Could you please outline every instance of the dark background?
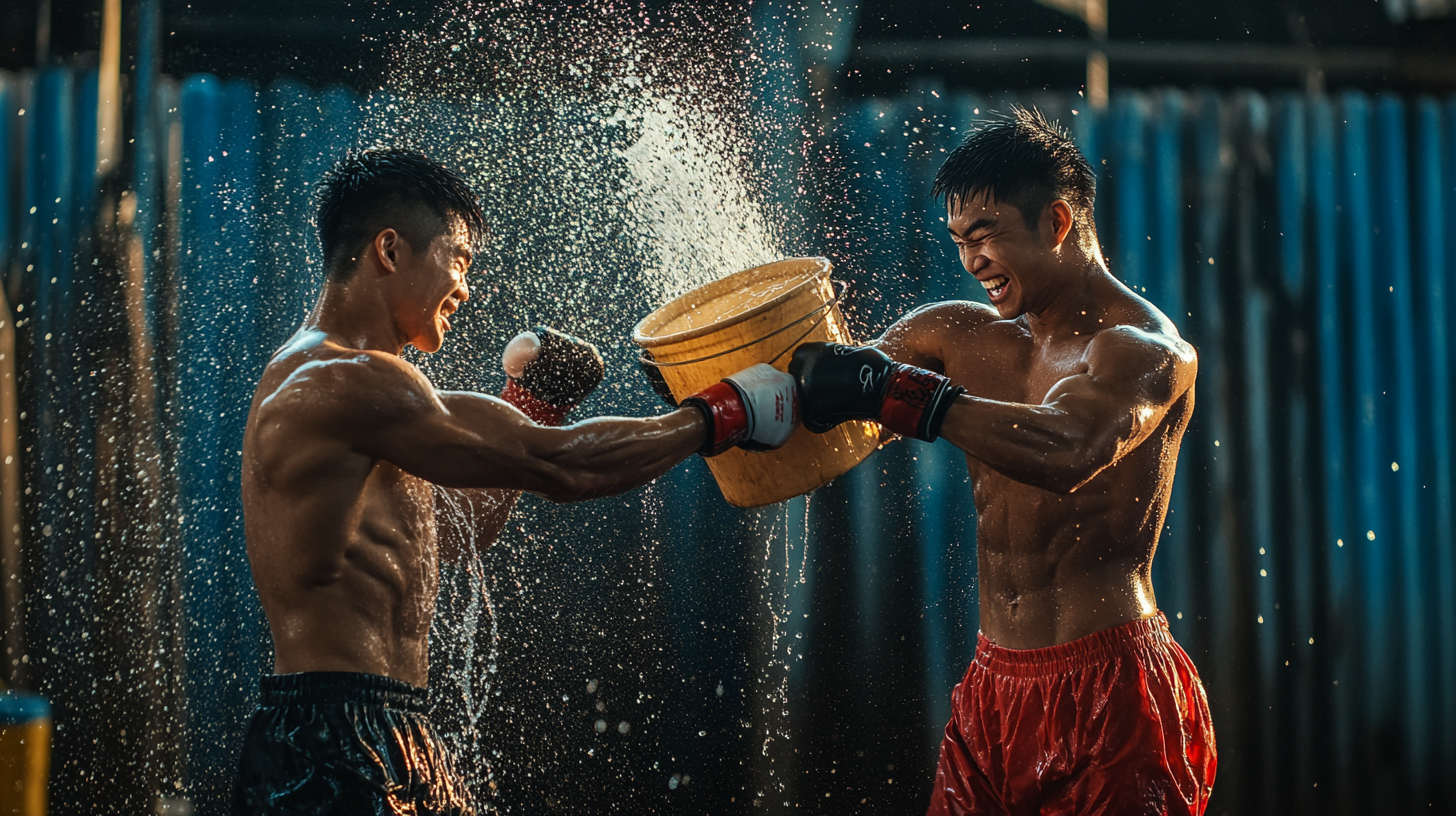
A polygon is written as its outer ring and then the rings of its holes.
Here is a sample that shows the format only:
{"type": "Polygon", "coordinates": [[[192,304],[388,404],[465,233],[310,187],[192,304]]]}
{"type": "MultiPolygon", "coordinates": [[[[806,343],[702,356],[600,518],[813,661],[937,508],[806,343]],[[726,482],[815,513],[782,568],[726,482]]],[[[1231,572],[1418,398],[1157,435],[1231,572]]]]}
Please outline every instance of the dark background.
{"type": "MultiPolygon", "coordinates": [[[[1405,91],[1443,91],[1456,87],[1452,66],[1456,20],[1449,16],[1396,22],[1376,0],[1240,0],[1231,2],[1109,0],[1109,50],[1166,43],[1196,43],[1219,47],[1205,59],[1183,55],[1177,64],[1110,64],[1112,86],[1191,85],[1270,88],[1301,84],[1298,72],[1265,69],[1259,59],[1314,51],[1334,86],[1405,91]]],[[[345,83],[359,91],[379,86],[388,53],[401,44],[401,32],[418,29],[428,22],[438,4],[426,2],[325,2],[321,0],[163,2],[162,71],[175,76],[204,72],[268,81],[280,76],[306,77],[312,84],[345,83]]],[[[964,2],[869,0],[860,4],[854,54],[843,69],[839,90],[848,95],[883,95],[907,89],[915,77],[936,76],[954,88],[1029,89],[1081,84],[1084,67],[1075,57],[979,59],[972,64],[957,58],[926,56],[924,47],[968,40],[1018,41],[1026,45],[1061,46],[1087,41],[1086,26],[1070,16],[1027,0],[964,2]]],[[[100,12],[97,0],[16,0],[0,20],[0,68],[15,70],[38,64],[37,21],[48,7],[52,21],[46,58],[61,59],[97,49],[100,12]]],[[[658,0],[633,5],[655,11],[673,4],[658,0]]],[[[541,3],[542,14],[568,4],[541,3]]]]}
{"type": "MultiPolygon", "coordinates": [[[[480,724],[504,791],[499,802],[528,813],[540,803],[560,812],[707,812],[813,803],[834,814],[849,793],[853,812],[910,812],[923,800],[936,716],[974,638],[973,516],[962,464],[943,446],[894,446],[844,480],[785,507],[743,513],[724,506],[700,461],[622,499],[561,509],[528,498],[486,566],[500,634],[493,704],[480,724]],[[765,619],[765,599],[810,615],[792,672],[765,619]],[[814,526],[809,587],[789,602],[785,576],[765,565],[765,539],[796,565],[807,547],[799,530],[814,526]],[[938,565],[951,591],[934,598],[923,572],[938,565]],[[949,642],[932,645],[927,618],[949,620],[949,642]],[[666,780],[679,771],[696,780],[669,791],[666,780]],[[765,704],[782,687],[790,704],[765,704]],[[782,733],[769,752],[763,735],[782,733]]],[[[1403,766],[1437,761],[1402,748],[1406,726],[1339,730],[1322,720],[1359,718],[1324,683],[1344,664],[1401,651],[1368,638],[1369,650],[1338,651],[1369,630],[1337,625],[1366,611],[1325,587],[1324,567],[1278,569],[1280,598],[1321,610],[1317,658],[1289,669],[1305,673],[1258,690],[1258,672],[1289,665],[1251,621],[1258,604],[1255,504],[1273,500],[1253,487],[1262,452],[1245,418],[1218,413],[1257,405],[1292,440],[1292,401],[1257,396],[1261,346],[1241,333],[1263,326],[1253,293],[1274,289],[1279,217],[1263,98],[1349,90],[1441,94],[1456,90],[1452,18],[1394,23],[1381,3],[1113,3],[1108,43],[1114,104],[1105,121],[1124,123],[1161,90],[1117,100],[1120,89],[1184,88],[1180,151],[1185,200],[1198,202],[1177,249],[1192,284],[1207,285],[1184,328],[1204,355],[1199,410],[1180,464],[1180,487],[1220,484],[1191,503],[1202,529],[1192,547],[1167,546],[1160,569],[1185,553],[1190,637],[1184,641],[1211,683],[1224,758],[1214,812],[1400,812],[1408,789],[1403,766]],[[1336,733],[1358,747],[1308,746],[1336,733]],[[1224,171],[1196,165],[1209,155],[1230,159],[1224,171]],[[1231,325],[1214,331],[1214,300],[1231,325]],[[1331,788],[1367,797],[1352,805],[1331,788]]],[[[1031,100],[1069,119],[1090,41],[1082,22],[1027,0],[975,4],[861,3],[844,60],[785,69],[780,90],[754,88],[763,123],[784,116],[805,71],[842,116],[819,145],[835,170],[808,181],[868,223],[838,247],[803,228],[803,251],[828,252],[856,285],[849,316],[864,337],[921,300],[967,295],[926,270],[954,267],[941,242],[921,239],[919,226],[936,226],[913,189],[935,158],[908,127],[965,124],[972,105],[1031,100]],[[884,185],[852,201],[844,183],[856,169],[884,170],[884,185]],[[875,123],[888,110],[907,130],[875,123]]],[[[360,96],[380,86],[415,32],[441,26],[432,3],[256,3],[162,3],[160,66],[176,107],[206,126],[209,73],[228,82],[229,103],[262,117],[264,166],[225,171],[266,186],[259,200],[285,217],[245,226],[289,238],[259,252],[267,286],[308,266],[301,187],[352,136],[342,114],[357,115],[359,100],[328,87],[340,82],[360,96]]],[[[121,719],[89,704],[106,662],[84,667],[74,664],[51,675],[69,714],[51,795],[56,812],[97,812],[142,792],[121,719]]],[[[9,9],[0,21],[3,70],[94,64],[100,4],[55,1],[9,9]]],[[[244,570],[225,571],[231,588],[189,596],[198,620],[238,625],[240,653],[193,648],[192,683],[213,683],[208,660],[227,670],[231,704],[247,698],[267,657],[244,570]]],[[[219,809],[243,704],[226,707],[193,690],[187,734],[162,738],[198,768],[185,791],[205,813],[219,809]]],[[[514,272],[550,242],[571,243],[537,219],[570,214],[583,189],[576,177],[507,184],[494,207],[518,214],[500,258],[514,272]]],[[[1280,385],[1308,400],[1312,303],[1279,291],[1278,335],[1267,347],[1280,385]]],[[[213,241],[221,185],[162,206],[208,262],[157,274],[235,274],[213,241]]],[[[641,414],[657,409],[630,366],[632,350],[619,331],[648,307],[610,316],[617,337],[606,351],[618,376],[583,411],[641,414]]],[[[1113,161],[1099,215],[1116,272],[1126,272],[1115,228],[1128,141],[1107,126],[1101,151],[1113,161]]],[[[204,304],[158,332],[160,369],[210,325],[214,301],[204,304]]],[[[493,305],[517,319],[541,315],[543,284],[519,275],[493,305]]],[[[1309,507],[1290,501],[1269,529],[1312,531],[1309,507]]],[[[1303,496],[1318,465],[1278,470],[1281,489],[1303,496]]],[[[729,62],[743,29],[721,29],[702,43],[729,62]]],[[[118,710],[145,721],[127,685],[100,685],[118,710]]],[[[692,26],[695,17],[665,2],[621,6],[622,12],[674,12],[674,24],[692,26]]],[[[571,138],[547,127],[522,152],[549,153],[571,138]]],[[[488,355],[511,329],[499,325],[463,342],[488,355]]],[[[465,373],[430,371],[445,386],[495,388],[465,373]]],[[[183,154],[190,174],[212,153],[198,138],[183,154]]],[[[1385,574],[1370,595],[1389,601],[1402,584],[1385,574]]],[[[291,311],[262,309],[270,330],[286,330],[291,311]]],[[[108,624],[122,651],[135,643],[125,620],[108,624]]],[[[597,306],[588,293],[563,317],[584,320],[597,306]]],[[[486,91],[501,81],[486,70],[461,80],[486,91]]],[[[1381,206],[1378,223],[1391,235],[1397,211],[1381,206]]],[[[1160,600],[1176,604],[1181,594],[1159,577],[1160,600]]],[[[299,304],[313,294],[304,276],[289,295],[299,304]]],[[[126,3],[127,49],[140,22],[126,3]]],[[[246,352],[255,356],[280,341],[276,331],[246,352]]],[[[56,489],[48,500],[56,514],[71,507],[56,489]]],[[[1382,138],[1383,155],[1399,155],[1396,137],[1382,138]]],[[[82,626],[89,618],[65,618],[56,631],[82,626]]],[[[252,252],[235,232],[227,251],[252,252]]],[[[233,380],[252,375],[228,357],[233,380]]],[[[610,160],[612,144],[581,163],[610,160]]]]}

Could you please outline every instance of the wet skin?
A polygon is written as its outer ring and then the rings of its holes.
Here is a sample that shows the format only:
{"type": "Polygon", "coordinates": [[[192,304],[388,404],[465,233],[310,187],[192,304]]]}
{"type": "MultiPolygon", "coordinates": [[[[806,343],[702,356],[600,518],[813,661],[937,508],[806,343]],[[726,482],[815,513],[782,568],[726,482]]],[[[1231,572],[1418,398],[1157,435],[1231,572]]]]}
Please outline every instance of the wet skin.
{"type": "Polygon", "coordinates": [[[436,514],[437,502],[464,508],[479,542],[493,542],[520,490],[563,503],[620,493],[656,478],[700,447],[706,431],[699,410],[689,408],[651,419],[599,418],[558,429],[539,426],[499,398],[475,392],[437,392],[418,370],[398,355],[407,343],[430,353],[440,349],[452,313],[470,296],[465,276],[471,262],[466,234],[457,226],[417,253],[394,229],[384,229],[353,263],[358,266],[343,283],[328,282],[304,326],[271,358],[255,394],[244,439],[242,484],[249,560],[275,645],[275,672],[346,671],[377,674],[424,686],[428,676],[428,638],[444,541],[466,539],[439,528],[443,519],[461,514],[436,514]]]}
{"type": "Polygon", "coordinates": [[[1018,650],[1056,645],[1157,612],[1150,569],[1171,490],[1180,442],[1193,410],[1197,355],[1163,313],[1108,274],[1093,236],[1080,229],[1065,201],[1050,203],[1030,229],[1016,207],[980,198],[950,202],[947,224],[964,268],[979,281],[989,282],[992,307],[970,302],[934,303],[904,316],[876,344],[897,361],[940,371],[967,390],[947,412],[941,435],[966,453],[976,501],[981,630],[996,644],[1018,650]]]}

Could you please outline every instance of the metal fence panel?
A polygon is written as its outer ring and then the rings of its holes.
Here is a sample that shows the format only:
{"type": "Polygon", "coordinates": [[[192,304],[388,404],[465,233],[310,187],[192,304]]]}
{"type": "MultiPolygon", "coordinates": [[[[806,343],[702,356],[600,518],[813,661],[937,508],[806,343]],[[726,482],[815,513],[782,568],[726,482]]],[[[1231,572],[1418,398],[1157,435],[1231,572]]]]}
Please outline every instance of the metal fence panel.
{"type": "MultiPolygon", "coordinates": [[[[982,296],[945,244],[942,206],[928,196],[935,168],[973,122],[1020,99],[1053,109],[1069,126],[1098,173],[1100,231],[1112,271],[1166,312],[1200,351],[1198,400],[1154,573],[1159,601],[1209,686],[1222,757],[1213,813],[1452,811],[1456,735],[1456,561],[1452,509],[1450,280],[1456,271],[1456,100],[1165,91],[1116,93],[1104,112],[1074,94],[962,95],[927,88],[902,98],[864,100],[841,112],[822,145],[845,186],[844,209],[796,214],[842,240],[855,329],[872,334],[922,300],[982,296]]],[[[520,588],[501,590],[515,638],[585,626],[613,658],[612,678],[638,678],[641,748],[611,754],[664,784],[645,793],[635,773],[610,772],[590,795],[644,811],[786,809],[785,800],[822,812],[898,812],[923,805],[950,694],[975,646],[974,505],[961,454],[945,444],[898,443],[814,496],[753,513],[727,509],[696,462],[627,498],[560,510],[526,503],[521,542],[549,539],[597,570],[613,552],[642,580],[637,594],[572,584],[570,623],[552,623],[563,606],[520,588]],[[609,635],[602,610],[640,609],[640,614],[609,635]],[[702,776],[669,790],[663,762],[702,776]]],[[[245,559],[238,486],[241,433],[253,386],[268,354],[296,327],[320,283],[320,255],[310,223],[312,186],[337,155],[360,139],[369,106],[348,91],[188,77],[179,86],[159,77],[138,109],[132,182],[147,318],[167,435],[157,441],[173,469],[185,629],[161,616],[145,631],[186,637],[187,777],[166,782],[207,813],[223,811],[241,729],[270,650],[245,559]]],[[[124,720],[86,709],[115,659],[97,657],[112,577],[98,562],[99,444],[96,325],[80,307],[106,280],[89,262],[101,214],[94,170],[94,74],[56,69],[0,82],[0,157],[19,156],[14,176],[0,160],[0,249],[10,253],[21,350],[29,675],[57,709],[55,786],[81,790],[97,760],[86,739],[124,720]]],[[[561,711],[522,727],[533,656],[507,658],[478,717],[488,744],[473,767],[495,767],[499,802],[581,786],[573,746],[598,737],[561,711]],[[526,763],[494,757],[495,736],[541,734],[539,745],[499,745],[502,752],[552,751],[553,779],[525,779],[526,763]]],[[[597,657],[559,644],[536,661],[564,675],[597,657]]],[[[555,565],[572,576],[559,557],[526,544],[489,562],[555,565]]],[[[606,304],[605,322],[629,326],[637,304],[606,304]]],[[[57,799],[57,813],[85,810],[57,799]]]]}

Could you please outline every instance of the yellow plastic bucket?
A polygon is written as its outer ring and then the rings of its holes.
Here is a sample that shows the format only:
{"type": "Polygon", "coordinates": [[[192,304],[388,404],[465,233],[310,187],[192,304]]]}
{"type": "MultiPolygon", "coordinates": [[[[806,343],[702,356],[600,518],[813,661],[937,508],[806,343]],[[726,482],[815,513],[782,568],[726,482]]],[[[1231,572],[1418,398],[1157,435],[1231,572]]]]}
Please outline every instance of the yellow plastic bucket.
{"type": "Polygon", "coordinates": [[[24,692],[0,691],[0,816],[43,816],[47,809],[47,787],[50,755],[51,721],[49,706],[42,697],[24,692]]]}
{"type": "MultiPolygon", "coordinates": [[[[823,258],[791,258],[735,273],[676,298],[644,318],[634,329],[633,340],[647,352],[677,402],[744,368],[763,362],[786,371],[793,349],[803,342],[820,341],[853,344],[840,311],[830,262],[823,258]]],[[[877,448],[880,432],[877,424],[850,421],[822,435],[799,428],[784,446],[771,452],[753,453],[733,449],[706,461],[726,500],[737,507],[755,507],[773,503],[812,491],[854,467],[877,448]]]]}

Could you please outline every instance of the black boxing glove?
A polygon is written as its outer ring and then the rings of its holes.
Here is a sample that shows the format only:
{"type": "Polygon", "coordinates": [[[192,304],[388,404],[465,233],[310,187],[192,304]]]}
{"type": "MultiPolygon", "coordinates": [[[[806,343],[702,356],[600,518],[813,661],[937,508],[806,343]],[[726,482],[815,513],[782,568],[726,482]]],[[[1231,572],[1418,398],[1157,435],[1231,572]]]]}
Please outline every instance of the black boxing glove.
{"type": "Polygon", "coordinates": [[[517,335],[506,345],[501,362],[509,378],[501,396],[539,424],[558,426],[564,424],[566,414],[588,396],[600,383],[604,375],[604,363],[596,347],[588,342],[547,327],[539,327],[517,335]]]}
{"type": "Polygon", "coordinates": [[[765,364],[758,364],[727,377],[716,384],[683,400],[682,405],[696,407],[703,412],[708,427],[706,440],[699,453],[705,456],[715,456],[736,445],[748,450],[758,452],[775,449],[787,442],[799,424],[798,396],[794,378],[765,364]]]}
{"type": "Polygon", "coordinates": [[[937,438],[946,412],[964,389],[951,384],[948,378],[930,371],[898,363],[877,349],[870,347],[855,347],[823,342],[807,342],[795,349],[789,368],[799,387],[803,424],[815,433],[823,433],[845,421],[874,419],[892,432],[930,442],[937,438]]]}

